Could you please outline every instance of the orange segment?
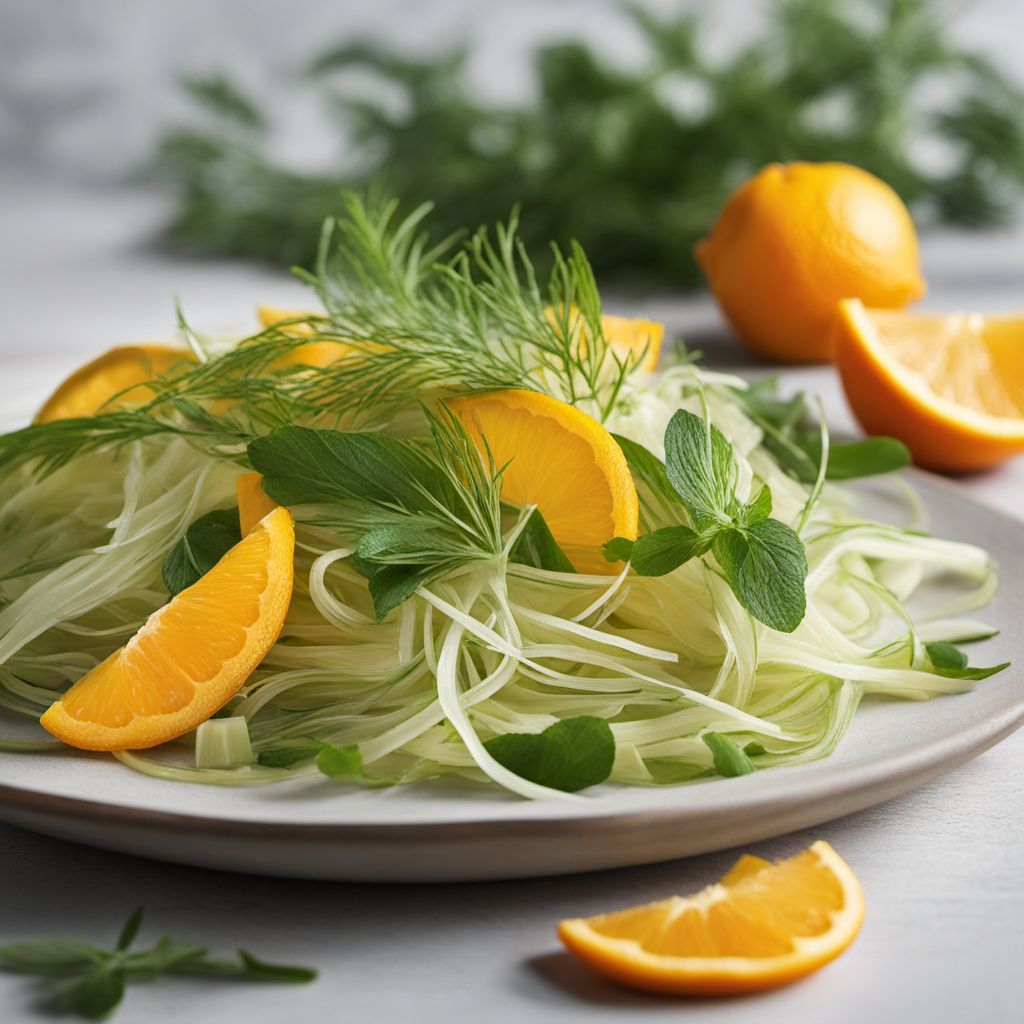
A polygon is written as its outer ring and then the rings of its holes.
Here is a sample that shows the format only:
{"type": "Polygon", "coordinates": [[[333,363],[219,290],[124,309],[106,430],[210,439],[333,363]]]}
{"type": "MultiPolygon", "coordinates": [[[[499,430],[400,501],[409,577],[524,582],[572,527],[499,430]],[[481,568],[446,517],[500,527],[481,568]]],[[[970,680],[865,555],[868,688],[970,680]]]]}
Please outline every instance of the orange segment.
{"type": "MultiPolygon", "coordinates": [[[[281,368],[300,365],[318,368],[326,367],[352,352],[352,347],[341,342],[331,341],[318,341],[297,347],[279,359],[274,361],[273,368],[281,368]]],[[[324,316],[311,311],[288,309],[274,306],[260,305],[258,309],[258,315],[263,328],[269,328],[288,321],[298,321],[305,318],[320,318],[324,316]]],[[[309,322],[288,323],[282,328],[286,333],[298,336],[310,335],[314,334],[314,329],[309,322]]]]}
{"type": "Polygon", "coordinates": [[[620,355],[627,354],[644,355],[641,365],[644,370],[654,371],[657,367],[665,333],[665,325],[659,322],[641,318],[629,318],[605,313],[602,317],[602,325],[606,340],[620,355]]]}
{"type": "MultiPolygon", "coordinates": [[[[665,324],[642,318],[632,318],[609,314],[602,314],[601,321],[604,337],[609,346],[621,358],[633,356],[639,359],[643,355],[641,366],[644,370],[651,371],[656,370],[664,338],[665,324]]],[[[575,336],[581,350],[586,351],[588,334],[577,307],[571,306],[570,332],[575,336]]],[[[545,313],[550,323],[557,328],[559,324],[555,309],[547,306],[545,313]]]]}
{"type": "Polygon", "coordinates": [[[613,574],[622,569],[606,562],[599,547],[612,536],[636,537],[638,528],[638,497],[626,460],[613,437],[601,424],[577,408],[540,393],[524,390],[504,390],[451,399],[450,408],[459,416],[482,451],[485,439],[497,467],[508,464],[503,477],[502,498],[514,504],[537,506],[562,549],[579,572],[613,574]]]}
{"type": "Polygon", "coordinates": [[[866,432],[892,435],[907,444],[918,464],[938,470],[959,471],[983,469],[1024,450],[1024,316],[990,316],[979,314],[918,314],[866,309],[858,299],[847,299],[839,304],[835,335],[835,359],[850,405],[866,432]]]}
{"type": "Polygon", "coordinates": [[[248,536],[264,517],[279,506],[266,494],[261,485],[262,475],[256,472],[250,472],[239,476],[236,481],[236,487],[241,533],[243,537],[248,536]]]}
{"type": "Polygon", "coordinates": [[[242,685],[276,641],[288,609],[293,583],[294,525],[289,511],[278,507],[232,549],[208,573],[153,614],[130,641],[89,672],[43,714],[41,724],[57,738],[72,746],[93,750],[142,749],[164,743],[197,727],[227,702],[242,685]]]}
{"type": "Polygon", "coordinates": [[[687,898],[679,897],[592,918],[562,921],[557,932],[567,948],[595,970],[623,984],[650,991],[691,995],[727,994],[773,988],[802,978],[840,955],[856,937],[864,917],[864,896],[854,873],[828,844],[821,840],[794,857],[771,865],[756,858],[743,858],[723,881],[687,898]]]}
{"type": "Polygon", "coordinates": [[[143,404],[154,398],[154,392],[144,384],[195,361],[189,350],[156,344],[141,344],[114,348],[79,368],[60,384],[40,410],[35,419],[36,424],[62,419],[94,415],[110,402],[112,408],[143,404]]]}

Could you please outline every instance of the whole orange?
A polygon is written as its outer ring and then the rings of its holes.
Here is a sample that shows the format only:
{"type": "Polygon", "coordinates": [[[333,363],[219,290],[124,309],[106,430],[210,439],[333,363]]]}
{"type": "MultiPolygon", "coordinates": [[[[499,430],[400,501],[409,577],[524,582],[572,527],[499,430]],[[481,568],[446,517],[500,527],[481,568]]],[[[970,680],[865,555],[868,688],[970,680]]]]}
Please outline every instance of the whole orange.
{"type": "Polygon", "coordinates": [[[837,301],[854,296],[873,308],[901,308],[923,296],[926,286],[920,270],[917,236],[910,214],[898,195],[879,178],[847,163],[798,163],[768,165],[731,195],[709,235],[698,244],[695,253],[721,309],[740,338],[761,355],[786,362],[817,362],[829,360],[831,332],[837,301]]]}

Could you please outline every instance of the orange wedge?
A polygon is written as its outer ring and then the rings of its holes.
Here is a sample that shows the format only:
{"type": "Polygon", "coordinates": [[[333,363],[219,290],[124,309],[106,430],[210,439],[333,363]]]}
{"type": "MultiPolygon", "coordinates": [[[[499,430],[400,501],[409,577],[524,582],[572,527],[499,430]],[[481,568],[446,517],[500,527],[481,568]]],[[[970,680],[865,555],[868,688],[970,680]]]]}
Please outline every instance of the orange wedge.
{"type": "Polygon", "coordinates": [[[197,727],[227,702],[260,663],[277,638],[289,606],[293,581],[294,525],[289,511],[279,507],[263,519],[254,531],[229,550],[213,569],[154,613],[131,640],[84,676],[42,715],[41,724],[62,742],[83,749],[108,751],[152,747],[175,738],[197,727]]]}
{"type": "Polygon", "coordinates": [[[67,418],[92,416],[109,404],[110,409],[146,403],[154,397],[154,392],[144,384],[195,361],[189,350],[158,344],[141,344],[114,348],[79,368],[63,381],[47,400],[35,418],[36,424],[67,418]]]}
{"type": "Polygon", "coordinates": [[[243,537],[248,536],[264,517],[279,506],[266,494],[261,485],[262,475],[256,472],[250,472],[239,476],[236,481],[236,489],[241,533],[243,537]]]}
{"type": "Polygon", "coordinates": [[[679,897],[596,917],[563,921],[557,933],[569,950],[601,974],[628,986],[656,992],[690,995],[733,994],[777,987],[804,977],[839,956],[857,936],[864,916],[864,897],[856,876],[827,842],[819,841],[798,855],[774,864],[755,857],[743,857],[723,880],[688,898],[679,897]]]}
{"type": "MultiPolygon", "coordinates": [[[[272,368],[280,368],[292,366],[306,366],[320,368],[328,366],[352,351],[351,346],[335,341],[318,341],[297,347],[275,361],[272,368]]],[[[285,323],[288,321],[300,321],[306,318],[316,318],[324,316],[311,311],[288,309],[274,306],[260,305],[257,310],[262,327],[267,328],[281,324],[286,324],[282,328],[286,333],[298,336],[310,335],[314,334],[314,329],[309,322],[285,323]]]]}
{"type": "Polygon", "coordinates": [[[1024,316],[961,314],[941,315],[866,309],[858,299],[847,299],[839,304],[834,341],[834,357],[850,405],[867,433],[892,435],[906,443],[918,465],[947,472],[984,469],[1024,450],[1024,316]]]}
{"type": "Polygon", "coordinates": [[[625,457],[610,433],[596,420],[575,407],[539,393],[525,390],[504,390],[454,398],[449,403],[481,450],[489,449],[497,468],[507,464],[502,481],[502,498],[516,505],[537,505],[556,541],[579,572],[613,574],[622,569],[605,561],[599,547],[614,535],[635,539],[638,528],[638,497],[625,457]]]}

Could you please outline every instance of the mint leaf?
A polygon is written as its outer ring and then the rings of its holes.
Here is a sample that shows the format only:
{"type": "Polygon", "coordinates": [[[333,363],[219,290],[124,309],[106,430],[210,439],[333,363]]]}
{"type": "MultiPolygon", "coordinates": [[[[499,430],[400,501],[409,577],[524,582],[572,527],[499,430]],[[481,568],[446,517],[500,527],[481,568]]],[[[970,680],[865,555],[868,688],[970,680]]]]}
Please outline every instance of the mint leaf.
{"type": "Polygon", "coordinates": [[[648,502],[656,503],[663,517],[674,509],[681,508],[681,499],[669,480],[664,463],[642,445],[621,435],[612,434],[626,458],[637,486],[646,489],[648,502]]]}
{"type": "Polygon", "coordinates": [[[712,753],[714,768],[717,773],[724,777],[736,777],[754,772],[756,768],[747,753],[739,748],[727,735],[715,732],[706,732],[700,736],[712,753]]]}
{"type": "Polygon", "coordinates": [[[968,666],[968,656],[954,645],[947,642],[937,641],[924,644],[926,651],[934,667],[938,669],[962,669],[968,666]]]}
{"type": "Polygon", "coordinates": [[[948,678],[954,678],[977,681],[987,678],[1009,667],[1009,662],[987,667],[969,667],[967,656],[951,643],[937,641],[924,644],[925,648],[935,674],[948,678]]]}
{"type": "Polygon", "coordinates": [[[575,569],[553,536],[539,509],[534,509],[521,533],[514,544],[509,554],[509,561],[549,571],[558,572],[574,573],[575,569]]]}
{"type": "Polygon", "coordinates": [[[168,553],[163,564],[162,575],[165,585],[172,596],[191,586],[214,567],[227,552],[242,539],[237,508],[210,511],[193,522],[179,541],[168,553]]]}
{"type": "Polygon", "coordinates": [[[603,544],[602,551],[605,559],[609,562],[617,562],[615,561],[628,562],[630,559],[635,541],[622,537],[614,537],[603,544]]]}
{"type": "Polygon", "coordinates": [[[538,734],[512,733],[493,737],[485,742],[486,749],[500,764],[521,777],[537,784],[567,792],[575,792],[605,781],[611,772],[615,754],[615,743],[610,727],[604,719],[592,716],[578,716],[557,722],[538,734]]]}
{"type": "Polygon", "coordinates": [[[643,535],[633,542],[628,558],[638,575],[652,577],[665,575],[691,559],[704,553],[710,549],[712,540],[685,526],[670,526],[643,535]]]}
{"type": "MultiPolygon", "coordinates": [[[[909,450],[902,442],[890,437],[877,436],[850,442],[830,442],[826,480],[848,480],[893,472],[910,464],[911,458],[909,450]]],[[[821,449],[821,431],[810,431],[802,443],[816,465],[820,461],[821,449]]]]}
{"type": "Polygon", "coordinates": [[[429,512],[435,510],[432,497],[444,503],[453,501],[450,482],[434,461],[419,446],[380,434],[285,426],[248,444],[248,456],[253,468],[263,474],[262,487],[271,498],[283,505],[346,503],[355,500],[389,508],[399,506],[410,512],[429,512]]]}
{"type": "MultiPolygon", "coordinates": [[[[419,587],[424,586],[443,573],[448,565],[418,567],[407,565],[385,565],[375,570],[368,578],[368,586],[377,622],[383,621],[389,613],[415,594],[419,587]]],[[[364,566],[355,563],[359,572],[364,572],[364,566]]]]}
{"type": "Polygon", "coordinates": [[[238,949],[238,956],[243,968],[243,973],[245,977],[255,980],[290,983],[305,983],[316,979],[318,973],[315,969],[298,966],[276,964],[261,960],[243,949],[238,949]]]}
{"type": "Polygon", "coordinates": [[[666,429],[665,440],[666,459],[665,468],[669,480],[682,499],[697,530],[702,532],[731,516],[735,502],[734,493],[737,465],[731,445],[718,429],[701,418],[685,410],[679,410],[673,415],[666,429]]]}
{"type": "Polygon", "coordinates": [[[738,520],[745,525],[751,525],[756,522],[762,521],[770,516],[772,509],[772,495],[769,487],[764,485],[752,501],[745,505],[739,510],[738,520]]]}
{"type": "Polygon", "coordinates": [[[722,530],[714,537],[713,550],[726,578],[741,605],[762,623],[782,632],[792,632],[801,622],[806,610],[805,582],[807,574],[806,553],[798,535],[789,527],[774,519],[766,519],[742,528],[730,527],[722,530]]]}
{"type": "Polygon", "coordinates": [[[331,778],[345,778],[358,777],[362,775],[362,759],[358,746],[353,745],[341,746],[335,746],[324,743],[317,757],[316,764],[321,773],[331,778]]]}

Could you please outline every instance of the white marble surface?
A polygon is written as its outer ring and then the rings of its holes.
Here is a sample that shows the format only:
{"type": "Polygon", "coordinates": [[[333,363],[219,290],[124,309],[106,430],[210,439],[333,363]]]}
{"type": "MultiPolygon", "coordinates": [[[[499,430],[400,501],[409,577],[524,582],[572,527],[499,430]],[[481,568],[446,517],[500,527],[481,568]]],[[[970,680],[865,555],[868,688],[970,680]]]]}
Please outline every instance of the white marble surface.
{"type": "MultiPolygon", "coordinates": [[[[775,993],[737,1001],[684,1003],[628,993],[599,981],[560,952],[552,930],[558,919],[693,890],[720,875],[735,854],[724,853],[658,866],[552,880],[429,887],[362,886],[276,881],[176,867],[96,851],[0,826],[0,939],[62,933],[109,939],[132,907],[144,903],[150,916],[144,939],[166,930],[225,950],[243,944],[266,957],[314,964],[323,974],[308,988],[250,987],[178,981],[132,988],[117,1020],[150,1024],[184,1020],[230,1024],[302,1018],[362,1021],[453,1021],[692,1020],[766,1024],[799,1021],[857,1024],[923,1019],[933,1024],[958,1024],[983,1012],[990,1020],[1017,1020],[1024,995],[1020,922],[1024,917],[1024,744],[1022,732],[964,768],[910,795],[820,828],[756,846],[762,856],[781,856],[819,837],[829,840],[860,874],[868,897],[868,917],[862,934],[848,955],[804,983],[775,993]]],[[[10,182],[0,185],[0,291],[4,312],[0,343],[0,389],[4,361],[29,359],[53,376],[102,347],[129,339],[165,335],[173,325],[172,298],[178,296],[195,322],[211,328],[243,325],[257,300],[294,302],[302,291],[286,278],[238,266],[187,264],[148,255],[137,244],[159,216],[159,207],[146,197],[65,192],[10,182]]],[[[933,306],[996,308],[1022,304],[1021,237],[932,238],[924,250],[933,306]]],[[[706,300],[652,301],[650,308],[706,351],[715,364],[763,373],[721,331],[706,300]]],[[[991,474],[959,482],[979,497],[1022,515],[1024,469],[1019,461],[991,474]]],[[[22,978],[0,975],[3,1021],[31,1020],[32,986],[22,978]]],[[[829,372],[815,369],[790,379],[822,391],[836,426],[849,426],[848,415],[829,372]]]]}

